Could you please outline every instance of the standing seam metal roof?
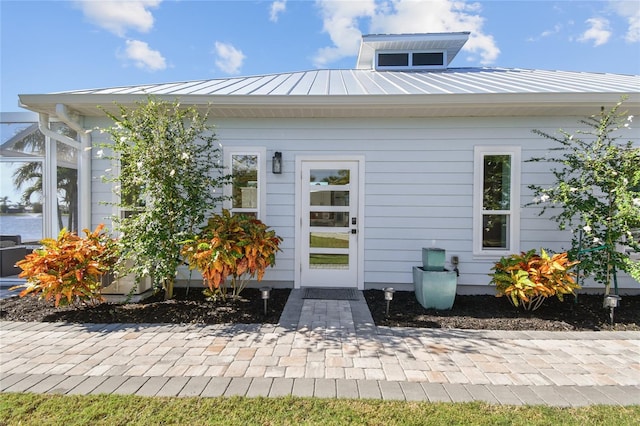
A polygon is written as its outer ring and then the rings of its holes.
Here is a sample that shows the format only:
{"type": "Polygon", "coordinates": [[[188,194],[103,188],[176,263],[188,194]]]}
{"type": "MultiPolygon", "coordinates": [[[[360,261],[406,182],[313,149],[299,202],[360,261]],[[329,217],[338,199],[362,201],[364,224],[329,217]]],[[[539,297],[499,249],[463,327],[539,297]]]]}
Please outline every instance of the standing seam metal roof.
{"type": "Polygon", "coordinates": [[[322,96],[347,95],[410,95],[455,94],[562,93],[640,93],[640,76],[598,73],[496,68],[450,68],[442,71],[395,71],[351,70],[316,70],[255,76],[155,84],[121,87],[57,92],[61,94],[131,94],[232,96],[245,95],[301,96],[308,95],[322,96]]]}

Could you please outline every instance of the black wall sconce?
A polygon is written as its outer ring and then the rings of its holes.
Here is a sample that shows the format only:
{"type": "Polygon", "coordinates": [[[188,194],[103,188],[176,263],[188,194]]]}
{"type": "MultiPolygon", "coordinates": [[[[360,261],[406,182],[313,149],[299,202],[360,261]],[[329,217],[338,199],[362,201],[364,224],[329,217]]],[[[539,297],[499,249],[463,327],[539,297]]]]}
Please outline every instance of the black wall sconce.
{"type": "Polygon", "coordinates": [[[272,158],[272,173],[275,174],[281,174],[282,172],[282,153],[280,152],[275,152],[273,157],[272,158]]]}

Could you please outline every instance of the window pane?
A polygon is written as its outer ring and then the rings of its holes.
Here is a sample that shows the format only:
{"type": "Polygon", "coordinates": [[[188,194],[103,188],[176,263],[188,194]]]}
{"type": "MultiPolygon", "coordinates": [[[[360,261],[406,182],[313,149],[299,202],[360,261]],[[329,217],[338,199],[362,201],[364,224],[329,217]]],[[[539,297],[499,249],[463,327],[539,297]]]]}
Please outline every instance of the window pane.
{"type": "Polygon", "coordinates": [[[42,171],[42,161],[16,162],[0,162],[0,230],[3,235],[21,235],[21,243],[30,242],[36,242],[43,239],[42,171]]]}
{"type": "Polygon", "coordinates": [[[310,226],[323,227],[349,227],[349,212],[310,212],[310,226]]]}
{"type": "Polygon", "coordinates": [[[312,186],[323,185],[346,185],[350,183],[350,172],[348,169],[344,170],[335,170],[318,169],[310,171],[310,181],[312,186]]]}
{"type": "Polygon", "coordinates": [[[258,155],[232,155],[233,192],[233,208],[258,208],[258,193],[257,189],[258,183],[258,155]]]}
{"type": "Polygon", "coordinates": [[[434,66],[443,65],[443,52],[435,52],[433,53],[414,53],[412,58],[413,60],[412,66],[434,66]]]}
{"type": "Polygon", "coordinates": [[[508,215],[483,215],[483,224],[482,247],[490,249],[492,248],[499,249],[509,249],[508,243],[509,221],[508,215]]]}
{"type": "MultiPolygon", "coordinates": [[[[64,228],[77,233],[79,231],[78,226],[78,216],[79,212],[78,195],[78,177],[77,162],[78,150],[58,141],[56,143],[57,165],[57,180],[58,224],[58,231],[64,228]]],[[[59,123],[54,123],[58,126],[53,126],[59,133],[63,133],[70,137],[75,138],[76,133],[59,123]]]]}
{"type": "Polygon", "coordinates": [[[349,233],[346,232],[342,233],[338,232],[334,233],[316,232],[310,232],[310,247],[317,248],[349,248],[349,233]]]}
{"type": "Polygon", "coordinates": [[[313,206],[349,206],[349,191],[312,191],[310,194],[310,204],[313,206]]]}
{"type": "Polygon", "coordinates": [[[485,211],[490,210],[510,210],[511,174],[511,155],[484,155],[483,174],[483,208],[485,211]]]}
{"type": "Polygon", "coordinates": [[[3,122],[0,127],[0,156],[5,156],[9,157],[18,154],[29,156],[45,156],[45,137],[38,129],[38,123],[9,123],[3,122]]]}
{"type": "Polygon", "coordinates": [[[382,54],[382,53],[378,55],[378,66],[408,66],[408,53],[390,53],[382,54]]]}
{"type": "Polygon", "coordinates": [[[346,254],[326,254],[314,253],[309,255],[309,264],[311,269],[348,269],[349,263],[349,256],[346,254]]]}

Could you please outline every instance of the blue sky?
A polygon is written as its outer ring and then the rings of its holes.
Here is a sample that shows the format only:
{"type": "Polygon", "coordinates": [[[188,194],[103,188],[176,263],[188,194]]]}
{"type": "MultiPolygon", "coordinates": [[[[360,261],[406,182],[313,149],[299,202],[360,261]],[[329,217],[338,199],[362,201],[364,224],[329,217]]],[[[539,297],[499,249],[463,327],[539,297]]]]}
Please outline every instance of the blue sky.
{"type": "Polygon", "coordinates": [[[67,90],[217,78],[306,70],[317,68],[354,68],[361,34],[471,31],[470,40],[451,65],[455,67],[486,66],[640,74],[640,1],[567,1],[359,0],[194,1],[170,0],[110,1],[106,0],[56,1],[0,0],[1,73],[1,112],[19,111],[17,94],[47,93],[67,90]]]}

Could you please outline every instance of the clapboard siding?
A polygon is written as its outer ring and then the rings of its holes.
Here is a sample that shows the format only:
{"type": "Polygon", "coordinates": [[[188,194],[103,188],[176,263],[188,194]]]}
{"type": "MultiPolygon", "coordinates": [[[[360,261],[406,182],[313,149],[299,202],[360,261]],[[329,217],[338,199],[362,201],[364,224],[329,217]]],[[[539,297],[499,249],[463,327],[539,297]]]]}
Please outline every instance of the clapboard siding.
{"type": "MultiPolygon", "coordinates": [[[[539,217],[540,206],[525,206],[534,199],[529,184],[549,184],[553,181],[548,164],[527,162],[529,158],[547,156],[553,143],[531,132],[533,128],[554,134],[560,127],[572,132],[578,117],[514,117],[498,118],[457,117],[433,119],[281,119],[221,119],[215,122],[217,137],[223,146],[266,146],[268,160],[275,151],[283,152],[283,172],[280,176],[267,173],[267,208],[265,220],[284,239],[276,267],[267,272],[265,279],[293,283],[294,278],[295,240],[295,156],[325,155],[338,156],[362,155],[365,159],[365,209],[360,232],[364,233],[364,253],[365,285],[369,286],[388,283],[411,284],[411,268],[421,262],[421,248],[435,244],[447,251],[447,263],[453,254],[460,257],[459,285],[480,286],[482,292],[492,293],[493,289],[488,286],[490,269],[498,258],[474,258],[472,251],[473,179],[473,157],[474,145],[522,145],[521,204],[521,250],[541,247],[559,249],[568,247],[570,233],[557,231],[555,222],[547,215],[539,217]]],[[[109,210],[97,203],[110,197],[108,187],[94,180],[93,220],[97,223],[109,210]]],[[[97,179],[107,167],[104,160],[93,160],[93,174],[97,179]]],[[[623,278],[621,286],[631,286],[631,282],[623,278]]]]}

